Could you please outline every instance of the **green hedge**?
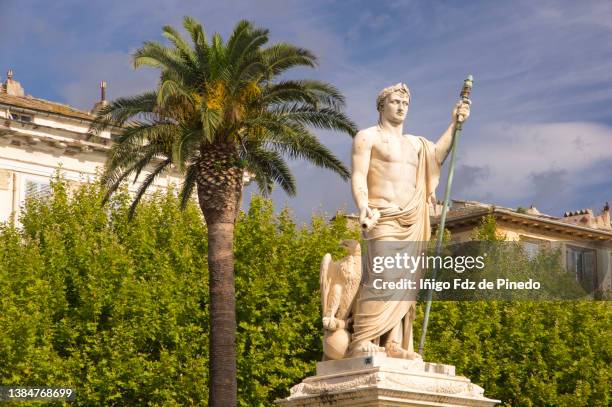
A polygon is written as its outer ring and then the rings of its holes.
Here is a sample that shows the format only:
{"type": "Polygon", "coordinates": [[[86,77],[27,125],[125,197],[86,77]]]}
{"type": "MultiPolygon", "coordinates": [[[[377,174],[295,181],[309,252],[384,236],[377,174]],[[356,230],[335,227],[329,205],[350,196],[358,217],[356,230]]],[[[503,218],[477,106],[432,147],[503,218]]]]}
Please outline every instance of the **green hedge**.
{"type": "Polygon", "coordinates": [[[206,309],[207,287],[205,230],[195,207],[180,214],[172,197],[157,197],[144,206],[132,224],[126,221],[127,197],[123,194],[112,202],[112,210],[101,209],[101,192],[93,185],[84,186],[70,200],[63,182],[55,182],[53,197],[43,202],[29,202],[21,220],[22,232],[6,225],[0,232],[0,382],[5,385],[70,385],[76,389],[78,405],[181,405],[198,404],[206,395],[207,331],[208,315],[206,309]]]}
{"type": "MultiPolygon", "coordinates": [[[[127,222],[128,196],[120,193],[107,207],[101,208],[101,191],[94,185],[87,185],[70,195],[64,182],[54,182],[54,195],[43,201],[28,203],[21,220],[22,229],[7,225],[0,228],[0,384],[70,386],[77,390],[77,406],[116,405],[207,405],[207,303],[206,230],[195,205],[180,213],[173,194],[154,196],[145,201],[132,222],[127,222]]],[[[609,405],[611,309],[606,302],[570,303],[439,302],[433,305],[426,359],[457,365],[457,370],[485,388],[488,396],[499,398],[512,406],[609,405]]],[[[236,231],[239,397],[241,406],[269,406],[274,399],[286,396],[290,387],[312,373],[321,354],[318,267],[325,251],[340,257],[339,240],[357,237],[342,218],[329,223],[315,216],[309,226],[297,225],[288,211],[276,214],[269,200],[253,198],[249,212],[241,215],[236,231]]]]}

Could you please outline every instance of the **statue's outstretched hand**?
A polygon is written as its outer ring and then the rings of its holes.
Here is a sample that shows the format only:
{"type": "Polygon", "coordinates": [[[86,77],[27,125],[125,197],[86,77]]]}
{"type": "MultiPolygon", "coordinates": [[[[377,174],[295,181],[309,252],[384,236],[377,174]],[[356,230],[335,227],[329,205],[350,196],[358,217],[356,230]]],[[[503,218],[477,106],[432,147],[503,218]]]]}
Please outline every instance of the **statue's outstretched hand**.
{"type": "Polygon", "coordinates": [[[452,116],[452,121],[464,122],[467,120],[470,114],[470,109],[471,101],[464,101],[462,100],[457,103],[453,109],[452,116]]]}

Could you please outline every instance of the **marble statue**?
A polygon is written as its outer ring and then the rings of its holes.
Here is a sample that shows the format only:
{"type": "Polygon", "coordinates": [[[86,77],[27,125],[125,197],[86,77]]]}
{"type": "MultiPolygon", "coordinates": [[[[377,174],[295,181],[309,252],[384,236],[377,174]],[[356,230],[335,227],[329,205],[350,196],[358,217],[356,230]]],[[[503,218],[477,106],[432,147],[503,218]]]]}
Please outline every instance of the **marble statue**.
{"type": "Polygon", "coordinates": [[[336,360],[344,357],[349,346],[351,335],[349,331],[350,317],[353,305],[362,277],[361,250],[359,242],[352,240],[343,240],[340,245],[348,250],[348,255],[340,260],[334,262],[329,252],[325,255],[321,263],[320,274],[320,282],[324,332],[323,345],[324,359],[336,360]]]}
{"type": "MultiPolygon", "coordinates": [[[[354,139],[352,155],[353,164],[352,191],[359,210],[359,219],[365,242],[363,257],[359,241],[345,240],[341,244],[349,254],[336,262],[327,253],[322,260],[320,276],[324,334],[323,342],[324,360],[316,364],[316,375],[307,377],[291,388],[289,396],[276,402],[282,407],[309,407],[328,405],[343,407],[406,406],[493,407],[501,401],[484,397],[484,389],[465,377],[456,375],[454,366],[424,361],[413,349],[412,332],[417,290],[377,290],[372,278],[381,276],[390,283],[397,279],[408,280],[407,272],[399,267],[387,266],[382,271],[376,256],[413,255],[424,249],[430,237],[429,205],[435,202],[434,192],[438,182],[440,167],[449,150],[457,123],[469,118],[470,102],[459,102],[453,110],[451,123],[436,143],[403,133],[402,128],[410,100],[410,92],[403,83],[382,90],[378,97],[377,107],[380,114],[378,125],[359,132],[354,139]]],[[[418,278],[421,271],[413,267],[414,274],[408,277],[418,278]]]]}
{"type": "MultiPolygon", "coordinates": [[[[466,120],[471,112],[469,102],[458,102],[453,109],[451,122],[435,144],[425,138],[403,133],[403,127],[410,101],[410,91],[405,84],[399,83],[381,91],[377,98],[378,124],[358,132],[353,141],[352,154],[352,193],[359,212],[359,219],[367,246],[367,252],[364,270],[365,281],[371,281],[375,276],[371,268],[373,257],[380,255],[388,256],[401,251],[416,254],[422,251],[431,234],[429,218],[430,205],[435,203],[435,190],[439,179],[440,167],[450,149],[457,120],[466,120]]],[[[354,301],[352,320],[352,334],[347,356],[361,356],[384,352],[391,357],[410,359],[421,358],[413,349],[412,331],[416,302],[416,290],[396,290],[392,292],[377,292],[370,287],[362,285],[354,301]]],[[[420,276],[420,271],[409,276],[414,279],[420,276]]],[[[388,278],[400,278],[406,275],[395,275],[388,278]]]]}

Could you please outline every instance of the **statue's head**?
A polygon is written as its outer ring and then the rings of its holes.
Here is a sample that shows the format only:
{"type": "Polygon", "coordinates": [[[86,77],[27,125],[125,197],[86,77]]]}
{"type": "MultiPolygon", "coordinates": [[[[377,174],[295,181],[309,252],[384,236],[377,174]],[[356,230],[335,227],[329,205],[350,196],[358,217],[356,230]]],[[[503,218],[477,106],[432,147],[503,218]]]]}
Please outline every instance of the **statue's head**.
{"type": "Polygon", "coordinates": [[[379,112],[379,119],[385,118],[392,122],[401,122],[405,119],[410,101],[410,92],[408,87],[402,83],[398,83],[398,84],[385,88],[378,94],[377,101],[377,109],[379,112]]]}

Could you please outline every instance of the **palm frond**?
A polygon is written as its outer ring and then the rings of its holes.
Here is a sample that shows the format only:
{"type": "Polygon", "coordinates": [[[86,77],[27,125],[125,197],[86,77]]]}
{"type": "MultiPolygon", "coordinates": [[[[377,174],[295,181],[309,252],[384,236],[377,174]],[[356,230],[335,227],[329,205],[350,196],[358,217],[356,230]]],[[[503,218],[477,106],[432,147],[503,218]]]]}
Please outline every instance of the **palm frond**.
{"type": "Polygon", "coordinates": [[[157,97],[156,92],[147,92],[133,97],[124,97],[116,99],[99,110],[95,118],[90,126],[89,133],[96,135],[105,129],[111,126],[122,126],[130,119],[135,116],[141,116],[154,112],[156,105],[157,97]]]}
{"type": "Polygon", "coordinates": [[[147,146],[141,147],[140,151],[130,155],[126,155],[122,161],[114,166],[107,165],[101,179],[102,185],[106,186],[107,190],[103,199],[104,204],[118,188],[123,181],[136,172],[135,179],[137,179],[141,171],[154,160],[154,157],[159,154],[158,146],[152,145],[147,146]]]}
{"type": "Polygon", "coordinates": [[[114,192],[118,189],[121,184],[131,173],[130,171],[123,171],[119,169],[115,169],[111,171],[109,169],[103,176],[101,180],[101,184],[105,187],[105,192],[102,201],[103,205],[107,203],[114,192]]]}
{"type": "Polygon", "coordinates": [[[188,163],[199,151],[199,146],[201,142],[201,129],[189,128],[186,124],[180,125],[172,147],[172,160],[179,170],[183,171],[188,163]]]}
{"type": "Polygon", "coordinates": [[[161,81],[158,89],[157,96],[157,104],[160,106],[168,106],[170,100],[175,99],[184,98],[186,103],[190,103],[193,104],[194,100],[191,93],[182,86],[176,80],[166,79],[161,81]]]}
{"type": "Polygon", "coordinates": [[[181,190],[179,194],[180,205],[181,209],[185,209],[193,192],[196,183],[199,170],[197,165],[198,164],[194,162],[188,166],[185,175],[183,183],[181,190]]]}
{"type": "Polygon", "coordinates": [[[255,181],[261,194],[265,197],[268,197],[272,194],[273,190],[274,182],[271,178],[264,176],[266,175],[255,174],[255,181]]]}
{"type": "Polygon", "coordinates": [[[285,43],[278,43],[269,47],[262,51],[262,56],[268,68],[268,75],[271,77],[280,75],[283,72],[291,68],[300,66],[315,67],[317,63],[316,56],[306,49],[298,47],[285,43]]]}
{"type": "Polygon", "coordinates": [[[222,116],[220,111],[215,109],[210,109],[202,105],[200,112],[200,120],[202,127],[203,136],[203,140],[208,143],[212,143],[216,140],[217,136],[217,130],[220,126],[222,121],[222,116]]]}
{"type": "Polygon", "coordinates": [[[134,176],[133,180],[133,184],[137,183],[141,173],[145,168],[151,164],[156,157],[172,161],[171,153],[170,155],[168,151],[168,147],[156,144],[153,144],[148,146],[150,149],[137,165],[134,167],[133,172],[134,176]]]}
{"type": "Polygon", "coordinates": [[[238,89],[246,83],[253,82],[258,82],[261,77],[267,72],[267,67],[262,59],[260,54],[257,53],[253,53],[242,58],[240,64],[230,76],[228,80],[232,87],[233,92],[231,93],[235,94],[237,89],[238,89]]]}
{"type": "Polygon", "coordinates": [[[284,106],[277,109],[272,110],[272,113],[281,117],[284,121],[298,123],[307,126],[312,126],[316,128],[332,130],[336,130],[347,133],[354,136],[357,131],[356,125],[342,112],[331,108],[314,109],[307,106],[294,105],[288,107],[284,106]]]}
{"type": "Polygon", "coordinates": [[[171,138],[176,128],[176,124],[169,122],[157,122],[149,123],[134,121],[123,127],[124,131],[119,136],[111,149],[111,157],[117,149],[135,146],[139,146],[148,141],[151,142],[158,142],[165,139],[171,138]]]}
{"type": "MultiPolygon", "coordinates": [[[[113,170],[128,171],[130,175],[134,174],[133,183],[137,182],[141,172],[145,167],[149,165],[154,161],[155,157],[161,157],[165,158],[170,156],[167,151],[168,147],[162,144],[152,143],[132,149],[125,148],[122,152],[110,158],[107,167],[109,171],[113,170]]],[[[108,177],[103,177],[104,181],[108,177]]]]}
{"type": "Polygon", "coordinates": [[[294,159],[303,159],[314,164],[319,167],[328,169],[338,174],[345,180],[350,177],[350,172],[340,160],[312,134],[306,129],[298,125],[286,126],[286,131],[269,134],[266,138],[266,145],[271,149],[287,155],[294,159]]]}
{"type": "Polygon", "coordinates": [[[244,43],[248,41],[249,31],[253,30],[253,25],[249,21],[245,20],[240,20],[235,26],[230,37],[227,42],[228,56],[228,61],[231,63],[237,61],[238,57],[240,53],[244,47],[244,43]]]}
{"type": "Polygon", "coordinates": [[[242,59],[256,53],[259,48],[268,42],[268,37],[269,31],[266,29],[252,27],[251,23],[245,22],[246,26],[239,23],[237,27],[240,31],[236,37],[232,36],[230,40],[235,39],[233,43],[228,43],[228,65],[233,66],[240,65],[242,59]]]}
{"type": "Polygon", "coordinates": [[[149,174],[147,176],[137,191],[130,206],[128,214],[128,218],[131,219],[133,218],[137,206],[149,187],[151,186],[157,177],[161,175],[164,170],[172,163],[171,159],[167,159],[161,163],[149,174]]]}
{"type": "Polygon", "coordinates": [[[209,52],[209,61],[212,62],[209,67],[210,69],[210,77],[213,79],[217,78],[226,66],[226,48],[224,47],[223,40],[219,34],[214,34],[212,38],[211,46],[209,52]]]}
{"type": "Polygon", "coordinates": [[[208,71],[208,60],[210,47],[207,40],[205,32],[201,24],[191,17],[187,16],[183,20],[183,26],[190,35],[194,46],[194,50],[197,58],[199,71],[202,76],[198,80],[203,80],[208,71]]]}
{"type": "Polygon", "coordinates": [[[162,28],[162,34],[170,41],[171,41],[179,52],[184,61],[190,64],[194,69],[197,64],[197,58],[193,49],[189,45],[182,37],[179,32],[172,27],[167,25],[162,28]]]}
{"type": "Polygon", "coordinates": [[[289,196],[294,196],[296,192],[295,180],[288,166],[280,154],[274,151],[268,150],[260,146],[250,145],[240,151],[241,158],[247,162],[247,168],[255,173],[258,184],[262,188],[262,193],[267,194],[271,193],[270,181],[277,182],[289,196]]]}
{"type": "Polygon", "coordinates": [[[347,179],[351,175],[342,162],[336,158],[332,152],[319,142],[317,138],[306,129],[304,124],[297,121],[289,120],[285,117],[281,115],[269,114],[261,114],[249,122],[249,126],[246,129],[247,135],[246,139],[252,142],[257,142],[264,144],[273,150],[286,155],[293,159],[304,159],[318,166],[329,169],[340,175],[343,179],[347,179]],[[248,134],[251,130],[260,133],[265,128],[265,134],[259,134],[252,136],[248,134]]]}
{"type": "Polygon", "coordinates": [[[345,99],[339,89],[332,85],[321,81],[313,80],[302,80],[297,82],[303,86],[311,94],[317,99],[320,105],[331,108],[335,110],[342,110],[345,106],[345,99]]]}
{"type": "Polygon", "coordinates": [[[345,99],[337,88],[329,84],[320,81],[312,80],[289,80],[266,86],[263,90],[262,95],[262,103],[268,105],[281,105],[301,103],[305,103],[316,109],[320,107],[328,107],[335,110],[341,110],[345,104],[345,99]]]}
{"type": "Polygon", "coordinates": [[[188,65],[183,62],[179,52],[175,49],[167,47],[157,42],[149,41],[145,41],[143,46],[134,52],[133,57],[133,67],[138,68],[144,65],[153,67],[164,71],[168,70],[173,71],[182,78],[183,83],[194,79],[194,74],[188,65]]]}

